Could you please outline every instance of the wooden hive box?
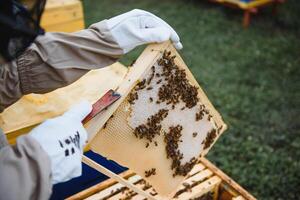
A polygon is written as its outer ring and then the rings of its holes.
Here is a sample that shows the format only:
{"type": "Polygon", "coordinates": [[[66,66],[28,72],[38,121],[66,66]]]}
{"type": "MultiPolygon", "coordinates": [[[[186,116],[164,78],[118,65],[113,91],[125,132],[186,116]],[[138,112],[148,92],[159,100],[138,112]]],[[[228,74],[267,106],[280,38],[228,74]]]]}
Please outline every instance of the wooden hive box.
{"type": "Polygon", "coordinates": [[[77,0],[48,0],[45,7],[45,10],[42,16],[41,22],[41,26],[48,32],[72,32],[84,29],[84,23],[83,10],[81,1],[77,0]]]}
{"type": "Polygon", "coordinates": [[[6,135],[10,144],[15,144],[17,137],[28,132],[38,124],[49,118],[52,118],[62,114],[72,105],[81,100],[87,100],[93,103],[95,102],[110,89],[116,89],[123,80],[127,72],[127,68],[120,63],[114,63],[116,64],[100,69],[91,71],[72,84],[49,93],[45,94],[31,94],[23,96],[21,99],[0,113],[0,126],[6,135]]]}
{"type": "Polygon", "coordinates": [[[144,178],[164,197],[171,197],[199,157],[203,157],[226,128],[220,114],[216,111],[171,43],[166,43],[149,45],[140,56],[128,73],[117,91],[123,96],[101,115],[96,116],[87,126],[91,150],[119,163],[129,168],[144,178]]]}
{"type": "Polygon", "coordinates": [[[229,7],[236,8],[240,9],[244,11],[243,24],[243,25],[245,28],[249,26],[251,17],[252,14],[256,14],[257,13],[259,8],[270,5],[272,5],[273,14],[274,16],[277,12],[277,7],[279,4],[284,2],[286,0],[253,0],[246,2],[248,1],[236,0],[209,0],[212,2],[219,3],[229,7]]]}
{"type": "MultiPolygon", "coordinates": [[[[103,83],[107,83],[107,85],[99,88],[99,94],[95,95],[94,98],[100,97],[99,95],[104,94],[105,90],[109,89],[112,85],[115,89],[126,72],[125,67],[119,63],[117,63],[111,67],[94,71],[89,74],[79,81],[63,89],[44,95],[37,95],[33,94],[24,96],[23,98],[0,114],[0,126],[6,134],[10,144],[14,144],[18,136],[27,133],[36,125],[50,117],[54,117],[63,113],[74,101],[69,100],[65,102],[62,101],[58,103],[54,101],[64,100],[62,98],[62,94],[67,91],[70,93],[76,93],[73,89],[78,86],[83,87],[87,87],[86,84],[88,79],[93,80],[97,80],[103,75],[106,77],[112,76],[115,72],[115,75],[111,81],[105,79],[103,83]],[[28,114],[31,115],[32,118],[28,118],[28,114]],[[55,100],[55,96],[58,96],[57,100],[55,100]],[[16,114],[19,118],[15,119],[16,114]],[[56,104],[59,106],[53,107],[56,104]]],[[[48,32],[72,32],[84,29],[84,19],[82,5],[81,1],[77,0],[47,0],[41,22],[41,26],[48,32]]],[[[33,0],[22,0],[23,3],[29,7],[31,7],[33,0]]],[[[88,94],[92,94],[91,90],[88,94]]]]}
{"type": "MultiPolygon", "coordinates": [[[[48,32],[72,32],[80,30],[84,28],[84,23],[83,10],[81,1],[77,0],[47,0],[46,3],[45,7],[41,20],[41,26],[48,32]]],[[[21,0],[22,2],[30,8],[34,2],[33,0],[21,0]]]]}
{"type": "MultiPolygon", "coordinates": [[[[201,158],[199,161],[190,172],[187,177],[176,192],[175,196],[171,199],[180,200],[190,199],[199,200],[255,200],[255,198],[239,185],[205,158],[201,158]]],[[[69,200],[76,200],[80,199],[91,200],[103,200],[105,199],[110,200],[114,199],[123,200],[143,200],[145,198],[129,190],[129,189],[112,179],[107,180],[102,182],[80,192],[66,199],[69,200]]],[[[153,189],[153,187],[145,182],[142,177],[129,170],[127,170],[119,175],[151,194],[155,197],[156,193],[153,189]]]]}

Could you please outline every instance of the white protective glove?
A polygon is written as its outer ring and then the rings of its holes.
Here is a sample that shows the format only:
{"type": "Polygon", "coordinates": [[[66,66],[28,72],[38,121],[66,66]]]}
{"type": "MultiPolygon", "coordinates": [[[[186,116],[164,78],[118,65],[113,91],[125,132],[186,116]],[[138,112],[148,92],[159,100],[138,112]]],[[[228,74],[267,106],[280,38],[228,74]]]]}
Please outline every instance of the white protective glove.
{"type": "Polygon", "coordinates": [[[143,10],[135,9],[131,11],[120,15],[119,15],[107,20],[107,26],[113,37],[126,54],[127,53],[136,47],[143,44],[152,43],[158,43],[166,41],[170,39],[173,43],[176,49],[182,49],[182,45],[179,37],[175,31],[171,26],[161,19],[153,14],[143,10]]]}
{"type": "Polygon", "coordinates": [[[51,119],[47,120],[37,127],[32,130],[29,134],[37,141],[49,156],[51,162],[52,178],[52,184],[54,184],[67,181],[73,178],[81,175],[82,171],[82,167],[81,160],[83,152],[83,148],[86,143],[87,137],[87,133],[81,121],[90,113],[92,109],[92,105],[87,101],[83,101],[73,107],[68,111],[61,116],[51,119]]]}

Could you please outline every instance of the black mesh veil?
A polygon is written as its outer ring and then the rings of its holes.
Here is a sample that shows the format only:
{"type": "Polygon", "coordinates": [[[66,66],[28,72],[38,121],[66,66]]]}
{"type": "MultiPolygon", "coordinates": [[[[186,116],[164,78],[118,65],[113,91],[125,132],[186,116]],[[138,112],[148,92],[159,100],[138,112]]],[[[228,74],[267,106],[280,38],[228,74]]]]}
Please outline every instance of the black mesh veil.
{"type": "Polygon", "coordinates": [[[45,4],[45,0],[36,0],[32,2],[30,6],[26,6],[18,1],[14,0],[0,0],[0,61],[11,61],[23,52],[33,41],[37,36],[44,33],[44,30],[40,26],[40,20],[45,4]]]}

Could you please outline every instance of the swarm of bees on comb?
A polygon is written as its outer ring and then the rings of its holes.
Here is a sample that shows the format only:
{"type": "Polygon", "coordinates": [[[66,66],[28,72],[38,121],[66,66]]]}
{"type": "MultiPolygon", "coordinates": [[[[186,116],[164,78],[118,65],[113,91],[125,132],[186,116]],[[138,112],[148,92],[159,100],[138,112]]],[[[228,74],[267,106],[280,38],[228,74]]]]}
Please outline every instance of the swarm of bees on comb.
{"type": "MultiPolygon", "coordinates": [[[[197,110],[194,114],[194,121],[199,122],[205,118],[206,120],[211,121],[212,116],[207,108],[200,101],[198,94],[198,90],[197,86],[192,85],[188,79],[185,70],[180,68],[175,62],[176,55],[171,55],[171,51],[164,51],[161,58],[157,60],[157,63],[151,67],[150,71],[147,76],[136,84],[134,88],[130,93],[127,98],[128,103],[133,107],[139,99],[142,92],[148,92],[155,95],[147,97],[147,103],[156,105],[160,108],[156,112],[146,118],[146,122],[130,125],[135,128],[133,133],[136,138],[147,141],[145,147],[148,148],[152,144],[158,147],[158,143],[156,140],[157,136],[163,135],[163,140],[165,147],[166,157],[172,161],[170,167],[173,172],[173,177],[178,176],[186,176],[188,173],[197,162],[199,155],[191,157],[188,161],[183,161],[184,156],[179,147],[182,142],[183,131],[184,127],[180,124],[174,124],[166,129],[162,124],[173,110],[177,109],[177,111],[192,110],[197,110]]],[[[211,129],[207,131],[206,137],[202,140],[203,150],[209,148],[216,138],[222,127],[217,127],[215,123],[211,129]]],[[[190,133],[192,138],[197,138],[200,134],[194,131],[190,133]]],[[[145,171],[146,176],[155,175],[155,173],[150,173],[150,171],[145,171]]],[[[155,168],[151,168],[151,172],[155,172],[155,168]]]]}

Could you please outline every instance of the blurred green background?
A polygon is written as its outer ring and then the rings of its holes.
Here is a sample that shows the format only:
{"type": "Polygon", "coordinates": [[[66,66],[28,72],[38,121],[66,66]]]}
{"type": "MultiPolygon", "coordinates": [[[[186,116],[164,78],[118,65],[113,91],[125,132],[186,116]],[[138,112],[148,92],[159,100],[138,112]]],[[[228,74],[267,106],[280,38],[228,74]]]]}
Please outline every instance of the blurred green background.
{"type": "MultiPolygon", "coordinates": [[[[168,22],[180,35],[184,48],[180,53],[198,81],[212,102],[223,117],[229,128],[218,141],[210,152],[207,157],[221,169],[259,199],[300,199],[300,101],[300,2],[296,0],[290,0],[280,6],[276,17],[272,16],[271,7],[266,7],[253,17],[249,29],[243,29],[241,23],[243,15],[241,11],[210,3],[204,0],[126,0],[83,0],[86,25],[123,13],[135,8],[147,10],[159,16],[168,22]]],[[[139,48],[122,59],[123,63],[128,64],[139,55],[142,49],[139,48]]]]}

